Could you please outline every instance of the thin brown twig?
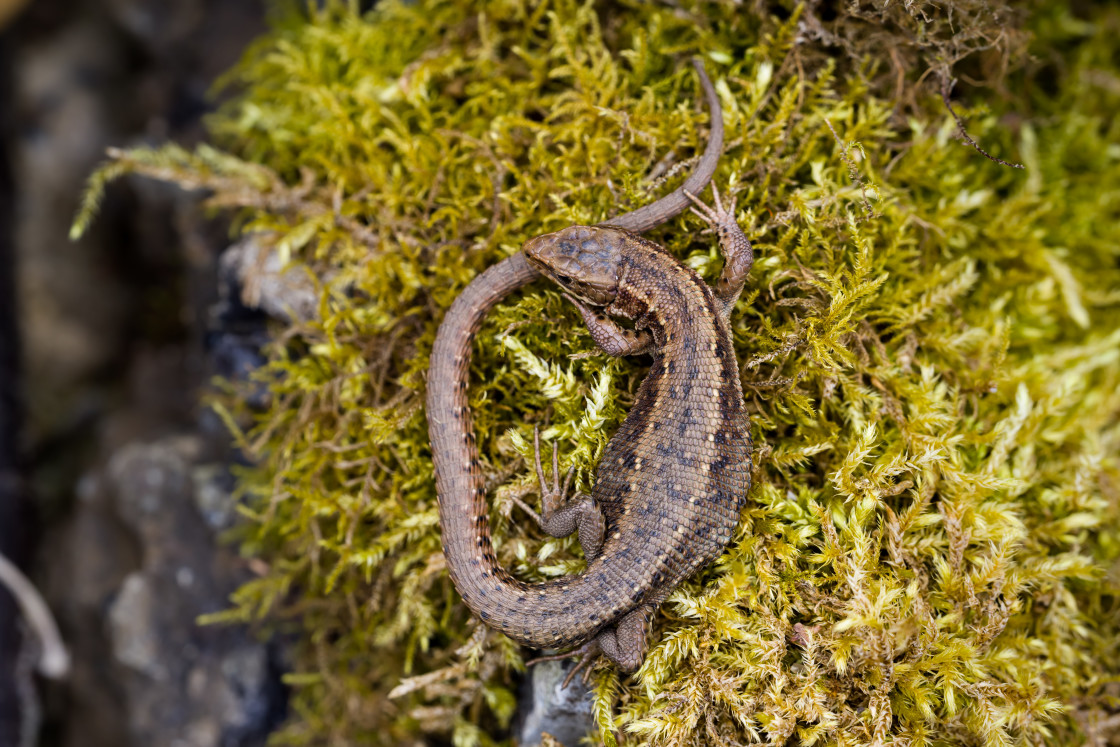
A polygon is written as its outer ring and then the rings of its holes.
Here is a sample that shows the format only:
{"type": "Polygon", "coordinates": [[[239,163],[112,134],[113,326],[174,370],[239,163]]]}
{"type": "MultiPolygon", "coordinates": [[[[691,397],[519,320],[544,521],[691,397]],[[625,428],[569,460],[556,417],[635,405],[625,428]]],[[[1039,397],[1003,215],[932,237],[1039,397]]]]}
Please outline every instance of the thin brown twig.
{"type": "Polygon", "coordinates": [[[861,221],[879,217],[872,206],[868,196],[866,183],[855,162],[851,157],[849,152],[851,147],[842,141],[830,120],[826,116],[824,120],[835,140],[840,150],[840,156],[848,168],[850,179],[858,185],[861,195],[861,205],[864,215],[861,221]]]}
{"type": "Polygon", "coordinates": [[[941,92],[943,101],[949,112],[953,117],[957,124],[960,135],[968,144],[985,157],[999,164],[1019,169],[1025,169],[1024,165],[1003,160],[992,155],[986,151],[970,136],[966,130],[964,122],[954,109],[950,100],[951,89],[957,80],[944,76],[942,80],[941,92]]]}

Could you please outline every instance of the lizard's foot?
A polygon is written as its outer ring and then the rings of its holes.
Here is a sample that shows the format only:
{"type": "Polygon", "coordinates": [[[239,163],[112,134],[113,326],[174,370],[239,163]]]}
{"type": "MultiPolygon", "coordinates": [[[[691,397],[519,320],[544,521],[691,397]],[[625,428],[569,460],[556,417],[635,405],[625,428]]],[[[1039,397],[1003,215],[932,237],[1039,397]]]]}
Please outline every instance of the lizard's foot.
{"type": "Polygon", "coordinates": [[[570,467],[566,474],[562,488],[559,479],[559,451],[555,444],[552,445],[552,486],[548,485],[542,466],[540,435],[539,428],[534,426],[534,445],[535,467],[541,494],[542,504],[542,516],[545,521],[561,506],[566,502],[568,492],[574,472],[574,466],[570,467]]]}
{"type": "Polygon", "coordinates": [[[685,191],[685,196],[696,205],[689,210],[706,222],[709,227],[705,232],[717,231],[717,232],[730,230],[731,225],[738,226],[734,217],[734,213],[738,198],[731,196],[726,210],[723,206],[715,182],[711,184],[715,208],[710,207],[691,192],[685,191]]]}
{"type": "MultiPolygon", "coordinates": [[[[553,478],[551,488],[546,480],[542,467],[540,438],[539,427],[534,426],[534,445],[535,467],[538,480],[542,504],[542,511],[543,515],[535,510],[518,497],[513,498],[514,503],[520,507],[534,519],[541,528],[547,530],[546,525],[548,520],[558,507],[564,503],[571,479],[574,473],[574,466],[569,469],[562,488],[559,483],[558,451],[553,445],[552,454],[552,468],[553,478]]],[[[572,532],[570,530],[564,534],[552,536],[566,536],[572,532]]]]}
{"type": "Polygon", "coordinates": [[[591,666],[602,653],[597,636],[573,651],[558,654],[542,656],[526,662],[526,667],[549,661],[559,661],[575,657],[579,659],[575,666],[570,670],[561,685],[561,689],[566,689],[578,672],[583,671],[583,681],[585,685],[590,685],[591,666]]]}
{"type": "Polygon", "coordinates": [[[570,294],[564,293],[565,297],[575,306],[580,313],[595,343],[603,352],[616,357],[642,354],[648,351],[653,339],[649,330],[637,331],[625,328],[599,311],[592,309],[570,294]]]}
{"type": "Polygon", "coordinates": [[[626,673],[633,673],[642,665],[648,645],[647,632],[654,608],[648,604],[637,608],[625,615],[613,626],[600,631],[596,639],[603,654],[626,673]]]}
{"type": "Polygon", "coordinates": [[[596,557],[601,549],[605,532],[605,519],[590,497],[577,494],[569,501],[567,497],[575,467],[568,470],[562,487],[559,480],[559,461],[558,450],[554,445],[552,451],[552,485],[548,484],[542,466],[539,429],[534,431],[535,466],[542,498],[542,512],[538,519],[541,528],[552,537],[565,537],[578,530],[579,542],[588,561],[596,557]]]}
{"type": "Polygon", "coordinates": [[[614,625],[604,628],[593,638],[576,649],[564,653],[539,657],[527,662],[527,667],[545,661],[561,660],[573,657],[579,657],[577,665],[569,672],[563,683],[565,689],[579,671],[584,670],[584,683],[589,683],[591,665],[600,655],[604,655],[623,672],[632,673],[638,670],[642,664],[648,646],[647,633],[654,607],[647,604],[630,611],[614,625]]]}
{"type": "Polygon", "coordinates": [[[725,317],[729,315],[745,283],[753,262],[753,250],[749,240],[735,219],[736,198],[732,195],[726,208],[723,205],[717,188],[713,182],[712,187],[714,208],[704,203],[695,195],[686,191],[685,194],[696,206],[690,210],[709,225],[708,231],[714,231],[718,237],[721,252],[725,260],[724,268],[716,285],[716,295],[722,303],[725,317]]]}

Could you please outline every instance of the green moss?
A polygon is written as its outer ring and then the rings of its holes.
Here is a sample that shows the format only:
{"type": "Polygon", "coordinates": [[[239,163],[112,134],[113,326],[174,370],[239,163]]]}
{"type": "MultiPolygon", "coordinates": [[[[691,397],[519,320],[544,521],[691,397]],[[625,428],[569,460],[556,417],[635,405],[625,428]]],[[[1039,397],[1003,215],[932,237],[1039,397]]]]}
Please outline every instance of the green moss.
{"type": "MultiPolygon", "coordinates": [[[[281,328],[259,377],[273,394],[267,413],[252,416],[233,390],[216,401],[257,466],[243,474],[244,550],[268,570],[238,593],[224,620],[259,621],[297,634],[293,714],[278,743],[400,743],[426,727],[452,734],[456,745],[491,744],[509,721],[522,653],[505,638],[472,625],[443,568],[423,401],[428,351],[444,311],[469,279],[532,236],[574,223],[596,222],[664,193],[647,175],[664,161],[675,184],[704,140],[706,119],[685,57],[700,49],[721,93],[729,141],[716,181],[736,193],[759,259],[733,325],[758,452],[750,501],[732,544],[719,561],[675,592],[657,617],[648,660],[634,679],[598,670],[596,713],[603,742],[689,744],[1076,744],[1098,733],[1117,705],[1120,493],[1120,129],[1120,75],[1112,51],[1120,14],[1107,8],[1085,23],[1055,1],[1022,20],[989,3],[960,4],[955,21],[932,4],[894,4],[870,17],[852,3],[827,37],[815,5],[683,3],[610,7],[560,0],[529,11],[517,3],[386,2],[365,17],[340,4],[279,22],[228,78],[240,90],[211,122],[217,149],[121,152],[93,182],[92,207],[106,178],[132,171],[211,190],[210,204],[237,210],[239,230],[255,232],[322,281],[321,320],[281,328]],[[1001,71],[972,100],[992,99],[985,108],[956,104],[983,147],[1027,169],[1004,169],[963,144],[937,93],[917,81],[951,65],[1001,71]],[[861,48],[859,23],[883,22],[861,48]],[[1033,31],[1033,57],[1018,55],[1027,31],[1033,31]]],[[[540,424],[587,487],[603,445],[623,416],[644,371],[642,360],[614,361],[596,353],[575,311],[542,283],[498,308],[478,337],[471,392],[482,459],[494,485],[492,517],[500,559],[527,580],[577,571],[582,563],[574,540],[543,539],[512,502],[536,497],[527,459],[533,426],[540,424]]],[[[651,234],[711,280],[719,270],[714,241],[687,215],[651,234]]]]}

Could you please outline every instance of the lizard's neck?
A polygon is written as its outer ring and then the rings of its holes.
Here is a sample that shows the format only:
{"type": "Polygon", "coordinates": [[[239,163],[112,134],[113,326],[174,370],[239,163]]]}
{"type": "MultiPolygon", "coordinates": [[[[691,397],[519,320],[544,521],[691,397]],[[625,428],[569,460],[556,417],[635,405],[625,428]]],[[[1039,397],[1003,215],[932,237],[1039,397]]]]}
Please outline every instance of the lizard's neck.
{"type": "Polygon", "coordinates": [[[712,291],[701,279],[655,245],[637,247],[623,256],[618,293],[607,313],[632,320],[638,329],[649,329],[653,335],[657,350],[668,356],[683,346],[696,346],[719,336],[720,317],[712,291]]]}

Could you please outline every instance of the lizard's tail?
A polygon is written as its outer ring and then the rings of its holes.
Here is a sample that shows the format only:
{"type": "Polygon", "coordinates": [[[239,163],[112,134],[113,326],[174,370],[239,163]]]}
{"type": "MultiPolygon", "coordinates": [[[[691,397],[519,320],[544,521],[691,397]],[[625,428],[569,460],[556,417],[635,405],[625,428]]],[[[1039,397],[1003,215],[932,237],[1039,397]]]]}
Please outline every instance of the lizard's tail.
{"type": "Polygon", "coordinates": [[[506,296],[540,276],[520,252],[486,270],[467,286],[450,308],[433,343],[428,381],[427,412],[437,488],[443,549],[451,579],[466,604],[480,619],[522,644],[537,648],[566,648],[587,641],[620,613],[628,610],[624,579],[595,561],[585,572],[540,584],[528,584],[513,577],[499,563],[493,551],[484,477],[479,463],[467,393],[472,342],[488,311],[506,296]],[[621,600],[613,609],[606,600],[621,600]]]}
{"type": "MultiPolygon", "coordinates": [[[[479,463],[467,393],[472,342],[488,311],[508,294],[541,276],[519,252],[485,271],[467,286],[450,308],[438,332],[432,349],[428,383],[427,412],[437,488],[443,548],[452,580],[467,606],[486,623],[501,630],[520,642],[535,647],[570,645],[575,639],[588,637],[592,631],[576,630],[560,609],[550,622],[538,618],[542,603],[553,608],[559,601],[554,594],[542,593],[550,584],[530,586],[512,577],[497,561],[492,548],[484,479],[479,463]],[[558,640],[550,634],[553,627],[562,634],[558,640]]],[[[565,593],[565,601],[575,599],[565,593]]]]}
{"type": "Polygon", "coordinates": [[[650,204],[604,221],[598,225],[622,228],[637,233],[642,233],[665,222],[684,211],[691,203],[688,194],[696,195],[703,191],[716,170],[722,151],[724,133],[721,107],[718,95],[708,76],[701,60],[697,57],[692,60],[699,77],[708,106],[710,117],[709,137],[706,147],[695,168],[683,184],[672,192],[650,204]]]}

